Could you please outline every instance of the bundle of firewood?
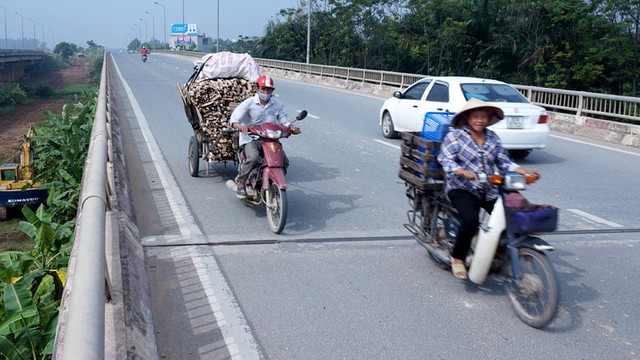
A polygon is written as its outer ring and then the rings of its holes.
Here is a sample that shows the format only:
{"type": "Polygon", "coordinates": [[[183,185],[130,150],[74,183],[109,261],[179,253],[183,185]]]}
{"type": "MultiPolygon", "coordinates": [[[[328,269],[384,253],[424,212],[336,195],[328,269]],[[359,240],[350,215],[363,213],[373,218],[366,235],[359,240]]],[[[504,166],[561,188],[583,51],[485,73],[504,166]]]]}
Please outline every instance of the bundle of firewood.
{"type": "Polygon", "coordinates": [[[198,109],[199,121],[199,125],[205,135],[211,142],[211,148],[212,156],[217,159],[224,159],[233,158],[236,151],[233,147],[233,136],[225,133],[221,133],[221,130],[230,128],[229,120],[232,112],[239,103],[255,94],[255,88],[253,83],[241,78],[231,78],[229,79],[207,79],[191,83],[189,88],[190,102],[198,109]]]}

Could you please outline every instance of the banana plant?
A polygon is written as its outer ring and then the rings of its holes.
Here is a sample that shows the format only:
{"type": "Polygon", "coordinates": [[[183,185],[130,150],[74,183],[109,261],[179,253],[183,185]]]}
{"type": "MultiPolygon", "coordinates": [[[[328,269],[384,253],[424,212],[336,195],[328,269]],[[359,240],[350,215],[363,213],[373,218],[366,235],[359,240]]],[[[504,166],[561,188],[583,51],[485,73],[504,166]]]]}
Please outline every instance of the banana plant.
{"type": "Polygon", "coordinates": [[[71,222],[59,225],[51,221],[51,215],[45,208],[43,204],[34,212],[26,206],[22,211],[27,221],[22,221],[19,225],[22,231],[33,239],[35,244],[34,248],[27,252],[12,251],[0,253],[0,295],[0,355],[10,359],[48,359],[52,353],[58,317],[58,309],[62,295],[66,269],[69,258],[73,235],[71,222]]]}

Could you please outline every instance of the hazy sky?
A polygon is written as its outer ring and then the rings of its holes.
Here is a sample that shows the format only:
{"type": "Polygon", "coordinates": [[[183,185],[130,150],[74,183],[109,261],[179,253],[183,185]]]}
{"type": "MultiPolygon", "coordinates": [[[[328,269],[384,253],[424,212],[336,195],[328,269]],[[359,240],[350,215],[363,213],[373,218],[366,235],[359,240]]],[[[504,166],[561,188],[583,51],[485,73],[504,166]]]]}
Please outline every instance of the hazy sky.
{"type": "MultiPolygon", "coordinates": [[[[22,31],[22,18],[16,12],[23,16],[25,38],[33,39],[35,22],[35,34],[38,42],[42,42],[43,32],[47,47],[51,47],[52,39],[56,43],[63,41],[71,42],[79,46],[86,46],[86,42],[90,40],[110,48],[124,48],[140,31],[142,40],[145,40],[145,20],[148,40],[153,37],[153,23],[155,18],[155,37],[163,42],[163,6],[154,4],[154,0],[0,0],[0,6],[6,8],[7,37],[20,40],[22,31]]],[[[167,28],[166,36],[168,41],[170,23],[182,23],[184,6],[184,22],[197,24],[199,33],[215,38],[217,31],[217,2],[220,7],[220,24],[219,33],[221,39],[235,39],[238,35],[249,36],[263,35],[265,26],[270,19],[275,19],[280,9],[299,7],[299,0],[156,0],[165,7],[167,28]]],[[[0,47],[4,47],[4,12],[0,7],[0,47]]]]}

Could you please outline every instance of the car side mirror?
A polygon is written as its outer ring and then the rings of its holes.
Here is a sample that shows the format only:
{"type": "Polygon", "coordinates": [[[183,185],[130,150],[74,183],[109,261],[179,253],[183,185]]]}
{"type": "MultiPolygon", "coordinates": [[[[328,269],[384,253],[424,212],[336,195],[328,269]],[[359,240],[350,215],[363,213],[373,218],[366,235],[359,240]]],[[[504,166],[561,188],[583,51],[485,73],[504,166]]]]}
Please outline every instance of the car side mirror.
{"type": "Polygon", "coordinates": [[[402,99],[403,97],[403,95],[401,91],[396,91],[393,93],[393,97],[398,99],[402,99]]]}

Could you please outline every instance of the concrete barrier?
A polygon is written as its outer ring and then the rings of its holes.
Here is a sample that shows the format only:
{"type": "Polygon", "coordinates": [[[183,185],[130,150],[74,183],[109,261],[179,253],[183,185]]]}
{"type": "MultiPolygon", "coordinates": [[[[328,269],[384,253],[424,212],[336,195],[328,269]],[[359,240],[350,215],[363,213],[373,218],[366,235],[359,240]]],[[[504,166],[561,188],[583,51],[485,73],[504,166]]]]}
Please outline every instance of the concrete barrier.
{"type": "Polygon", "coordinates": [[[551,129],[555,131],[572,134],[589,138],[596,139],[628,146],[640,147],[640,126],[586,117],[554,112],[550,112],[549,123],[551,129]]]}

